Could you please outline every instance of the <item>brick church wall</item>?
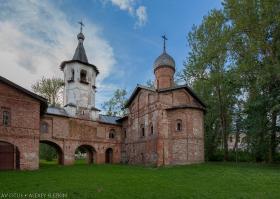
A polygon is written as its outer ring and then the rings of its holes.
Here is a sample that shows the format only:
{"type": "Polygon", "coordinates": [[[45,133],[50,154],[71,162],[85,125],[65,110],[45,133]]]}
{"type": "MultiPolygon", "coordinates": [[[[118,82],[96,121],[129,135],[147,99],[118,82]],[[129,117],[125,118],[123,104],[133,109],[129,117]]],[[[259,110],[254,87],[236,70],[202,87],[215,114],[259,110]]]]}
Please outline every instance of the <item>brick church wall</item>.
{"type": "Polygon", "coordinates": [[[143,89],[141,89],[129,107],[129,115],[123,122],[123,131],[125,130],[127,135],[122,144],[122,153],[123,151],[122,161],[131,164],[136,164],[155,165],[159,166],[164,165],[187,164],[202,162],[204,161],[204,132],[203,121],[204,113],[201,106],[185,89],[180,89],[163,92],[155,92],[143,89]],[[178,119],[182,120],[182,129],[180,132],[176,132],[176,122],[178,119]],[[151,124],[153,124],[153,136],[149,133],[151,124]],[[141,136],[143,126],[145,129],[145,137],[141,136]],[[193,106],[197,108],[187,108],[193,106]]]}
{"type": "Polygon", "coordinates": [[[203,114],[200,110],[188,109],[184,109],[182,110],[172,110],[168,111],[169,125],[170,132],[169,137],[170,138],[169,145],[169,156],[171,164],[179,164],[204,162],[204,149],[203,114]],[[178,118],[182,120],[182,130],[177,132],[176,128],[176,121],[178,118]]]}
{"type": "Polygon", "coordinates": [[[123,156],[122,162],[133,164],[156,165],[157,161],[157,130],[156,132],[157,124],[157,116],[158,112],[156,106],[156,94],[148,91],[143,90],[139,94],[135,99],[133,103],[129,109],[130,113],[127,119],[123,123],[123,127],[126,131],[126,138],[123,140],[122,149],[124,155],[123,156]],[[145,136],[142,135],[142,128],[144,128],[144,132],[145,136]],[[153,134],[151,131],[151,126],[153,126],[153,134]]]}

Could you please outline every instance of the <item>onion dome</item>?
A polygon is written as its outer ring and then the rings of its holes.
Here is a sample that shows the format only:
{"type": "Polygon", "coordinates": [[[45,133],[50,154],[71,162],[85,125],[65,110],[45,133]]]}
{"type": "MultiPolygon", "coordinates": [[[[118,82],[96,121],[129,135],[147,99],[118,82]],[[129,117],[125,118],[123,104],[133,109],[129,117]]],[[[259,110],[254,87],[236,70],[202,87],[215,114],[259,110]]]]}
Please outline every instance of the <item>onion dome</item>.
{"type": "Polygon", "coordinates": [[[175,62],[173,58],[168,54],[165,51],[155,60],[154,65],[154,69],[155,69],[161,66],[167,66],[171,67],[175,69],[175,62]]]}
{"type": "Polygon", "coordinates": [[[166,41],[167,39],[165,35],[162,36],[164,42],[163,45],[163,53],[155,60],[154,65],[154,69],[155,71],[158,67],[165,66],[173,68],[175,71],[175,62],[173,58],[167,53],[166,52],[166,41]]]}

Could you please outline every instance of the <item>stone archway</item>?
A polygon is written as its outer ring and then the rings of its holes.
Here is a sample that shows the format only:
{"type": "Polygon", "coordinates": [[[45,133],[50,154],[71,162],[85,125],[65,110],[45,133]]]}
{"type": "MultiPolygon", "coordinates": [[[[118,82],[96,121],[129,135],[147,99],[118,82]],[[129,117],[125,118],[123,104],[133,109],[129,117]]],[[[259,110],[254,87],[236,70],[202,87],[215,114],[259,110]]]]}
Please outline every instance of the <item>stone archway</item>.
{"type": "Polygon", "coordinates": [[[40,140],[40,144],[45,144],[50,146],[55,149],[55,150],[57,154],[57,163],[60,165],[64,165],[64,157],[62,148],[56,143],[48,140],[40,140]]]}
{"type": "Polygon", "coordinates": [[[19,169],[20,167],[20,153],[17,146],[14,145],[8,142],[2,141],[0,141],[0,170],[8,170],[19,169]]]}
{"type": "Polygon", "coordinates": [[[113,149],[112,148],[108,148],[105,153],[105,163],[110,164],[114,163],[113,162],[113,149]]]}
{"type": "Polygon", "coordinates": [[[84,144],[79,146],[78,146],[75,151],[75,158],[77,158],[77,156],[78,152],[83,153],[81,154],[86,153],[86,159],[87,164],[91,164],[96,163],[96,152],[95,148],[90,145],[84,144]]]}

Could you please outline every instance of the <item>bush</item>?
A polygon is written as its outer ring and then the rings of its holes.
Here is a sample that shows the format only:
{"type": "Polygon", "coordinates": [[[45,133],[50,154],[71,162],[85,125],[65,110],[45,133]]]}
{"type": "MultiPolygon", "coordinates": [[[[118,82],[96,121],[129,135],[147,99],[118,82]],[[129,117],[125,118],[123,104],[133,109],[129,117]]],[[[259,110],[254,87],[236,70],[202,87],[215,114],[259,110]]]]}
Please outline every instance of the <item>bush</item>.
{"type": "Polygon", "coordinates": [[[210,156],[209,156],[208,160],[211,161],[223,161],[224,157],[224,152],[221,150],[217,150],[210,156]]]}
{"type": "Polygon", "coordinates": [[[280,162],[280,153],[277,153],[275,156],[275,160],[276,162],[280,162]]]}
{"type": "Polygon", "coordinates": [[[53,147],[43,143],[40,143],[40,159],[43,159],[47,161],[52,161],[52,160],[57,158],[57,153],[55,149],[54,147],[53,149],[53,147]]]}
{"type": "MultiPolygon", "coordinates": [[[[228,161],[236,162],[234,161],[241,162],[249,162],[254,161],[252,155],[252,154],[247,151],[243,151],[239,150],[236,152],[232,150],[231,149],[228,153],[228,161]]],[[[214,152],[214,153],[210,158],[209,156],[209,161],[223,161],[224,159],[224,151],[222,150],[218,150],[214,152]]]]}

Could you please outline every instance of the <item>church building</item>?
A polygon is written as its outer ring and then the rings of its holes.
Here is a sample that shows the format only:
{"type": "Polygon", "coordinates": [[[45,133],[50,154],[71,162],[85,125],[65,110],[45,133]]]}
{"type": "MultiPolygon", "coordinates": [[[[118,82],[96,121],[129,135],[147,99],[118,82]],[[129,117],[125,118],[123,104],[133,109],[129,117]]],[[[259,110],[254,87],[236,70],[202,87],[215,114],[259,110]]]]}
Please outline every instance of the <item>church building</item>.
{"type": "Polygon", "coordinates": [[[79,147],[87,150],[87,159],[89,164],[93,163],[97,164],[110,163],[135,164],[159,166],[191,164],[204,162],[204,117],[206,106],[187,85],[175,85],[174,76],[176,69],[174,59],[166,52],[164,36],[164,46],[162,54],[157,58],[151,68],[155,74],[154,87],[150,87],[139,85],[133,91],[126,105],[127,115],[122,118],[100,114],[100,110],[95,107],[96,79],[99,73],[98,67],[88,62],[86,52],[83,45],[85,37],[81,30],[77,37],[79,41],[72,60],[63,61],[60,66],[64,76],[63,108],[49,107],[45,99],[0,76],[0,169],[10,169],[33,170],[39,168],[39,144],[44,143],[52,146],[57,150],[59,164],[66,165],[74,164],[75,158],[75,152],[79,147]]]}

